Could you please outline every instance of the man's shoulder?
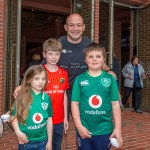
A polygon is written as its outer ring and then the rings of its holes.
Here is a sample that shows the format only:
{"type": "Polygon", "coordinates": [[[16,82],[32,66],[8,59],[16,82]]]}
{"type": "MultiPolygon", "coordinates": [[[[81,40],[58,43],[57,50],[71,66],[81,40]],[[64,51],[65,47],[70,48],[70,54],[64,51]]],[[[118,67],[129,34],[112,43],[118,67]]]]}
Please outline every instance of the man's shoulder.
{"type": "Polygon", "coordinates": [[[65,34],[63,37],[62,35],[59,39],[61,42],[66,41],[67,37],[66,39],[67,36],[65,34]]]}
{"type": "Polygon", "coordinates": [[[86,36],[83,36],[82,41],[88,42],[90,44],[94,42],[86,36]]]}
{"type": "MultiPolygon", "coordinates": [[[[88,42],[86,43],[90,44],[94,42],[86,36],[83,36],[82,38],[82,42],[88,42]]],[[[67,35],[65,35],[61,37],[58,39],[62,42],[66,42],[67,40],[67,35]]]]}

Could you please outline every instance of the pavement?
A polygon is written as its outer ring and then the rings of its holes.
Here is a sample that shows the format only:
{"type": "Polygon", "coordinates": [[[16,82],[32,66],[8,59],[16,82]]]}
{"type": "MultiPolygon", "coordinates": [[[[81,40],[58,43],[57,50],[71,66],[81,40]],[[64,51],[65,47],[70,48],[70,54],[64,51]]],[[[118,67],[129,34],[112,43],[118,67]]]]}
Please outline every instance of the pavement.
{"type": "MultiPolygon", "coordinates": [[[[138,114],[129,109],[125,109],[127,110],[122,111],[122,125],[123,143],[123,147],[119,149],[117,149],[118,150],[150,150],[150,113],[146,112],[145,112],[142,114],[138,114]]],[[[1,139],[0,140],[0,150],[17,150],[17,146],[18,142],[14,132],[9,126],[6,122],[4,129],[4,133],[1,139]]],[[[67,143],[67,147],[66,150],[77,150],[76,146],[75,129],[75,127],[72,118],[70,120],[69,127],[66,138],[67,143]]],[[[117,150],[114,148],[110,148],[112,149],[110,150],[117,150]]]]}

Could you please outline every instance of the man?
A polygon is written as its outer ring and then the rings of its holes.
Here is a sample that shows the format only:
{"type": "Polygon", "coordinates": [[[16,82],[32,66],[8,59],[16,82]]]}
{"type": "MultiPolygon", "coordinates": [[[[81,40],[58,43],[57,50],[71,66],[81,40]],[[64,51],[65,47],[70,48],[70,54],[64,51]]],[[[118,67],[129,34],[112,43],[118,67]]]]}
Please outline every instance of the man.
{"type": "MultiPolygon", "coordinates": [[[[67,93],[69,105],[70,106],[71,96],[73,83],[76,77],[77,76],[82,73],[87,69],[87,66],[84,59],[84,49],[90,44],[94,42],[85,36],[83,36],[83,33],[85,29],[85,25],[82,17],[78,14],[72,14],[68,16],[66,20],[66,25],[65,23],[64,27],[67,33],[68,34],[60,38],[60,40],[62,44],[62,48],[63,48],[61,56],[59,62],[60,67],[61,67],[67,70],[68,71],[69,79],[69,83],[70,87],[68,91],[67,89],[67,93]]],[[[109,67],[105,64],[102,69],[106,71],[109,70],[109,67]]],[[[70,111],[70,107],[68,109],[69,113],[70,111]]]]}
{"type": "MultiPolygon", "coordinates": [[[[71,14],[67,17],[66,22],[66,23],[64,26],[65,29],[67,34],[64,36],[59,38],[62,44],[62,53],[58,64],[63,68],[67,70],[69,77],[69,83],[70,87],[68,91],[67,89],[67,93],[69,105],[70,106],[72,87],[74,81],[77,75],[81,74],[81,73],[85,72],[86,68],[87,68],[86,64],[84,60],[84,49],[90,44],[94,42],[87,37],[82,35],[85,30],[85,25],[82,17],[78,14],[71,14]]],[[[104,71],[108,71],[116,77],[116,76],[105,63],[102,68],[104,71]]],[[[18,89],[19,91],[21,87],[17,87],[19,88],[16,88],[14,93],[14,97],[16,97],[18,89]]],[[[70,107],[68,109],[69,113],[71,111],[70,107]]],[[[43,65],[46,62],[42,62],[43,65]]]]}

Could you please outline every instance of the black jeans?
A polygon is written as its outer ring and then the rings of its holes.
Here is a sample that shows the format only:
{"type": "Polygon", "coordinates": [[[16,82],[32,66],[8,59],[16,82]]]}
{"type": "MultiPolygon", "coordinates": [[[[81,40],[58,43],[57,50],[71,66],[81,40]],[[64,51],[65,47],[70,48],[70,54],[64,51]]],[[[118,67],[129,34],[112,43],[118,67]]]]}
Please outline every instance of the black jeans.
{"type": "Polygon", "coordinates": [[[141,89],[137,88],[135,86],[133,87],[134,88],[124,87],[124,94],[122,100],[122,104],[125,105],[132,91],[133,91],[133,104],[134,110],[136,110],[140,109],[141,94],[141,89]]]}

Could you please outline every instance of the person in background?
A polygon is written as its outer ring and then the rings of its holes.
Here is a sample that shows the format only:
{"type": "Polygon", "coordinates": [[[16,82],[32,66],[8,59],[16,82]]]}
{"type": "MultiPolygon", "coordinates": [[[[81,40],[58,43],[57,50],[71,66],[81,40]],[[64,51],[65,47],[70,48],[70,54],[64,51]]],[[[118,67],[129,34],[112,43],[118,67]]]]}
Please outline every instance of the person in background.
{"type": "Polygon", "coordinates": [[[66,132],[68,128],[68,124],[67,105],[68,105],[67,98],[66,90],[69,88],[68,77],[68,73],[64,69],[60,68],[57,64],[61,55],[62,47],[62,45],[60,41],[53,38],[50,38],[43,43],[43,56],[46,60],[46,64],[44,64],[44,68],[45,68],[48,74],[48,83],[45,89],[44,88],[45,91],[50,97],[52,101],[53,117],[52,116],[53,126],[53,137],[52,146],[53,150],[61,150],[61,147],[63,135],[63,130],[66,134],[66,132]]]}
{"type": "Polygon", "coordinates": [[[33,55],[30,63],[29,66],[37,65],[41,64],[41,58],[40,54],[36,53],[33,53],[33,55]]]}
{"type": "Polygon", "coordinates": [[[120,83],[120,79],[121,73],[120,66],[120,62],[118,58],[114,55],[113,58],[113,71],[115,72],[117,79],[116,79],[118,87],[119,89],[120,83]]]}
{"type": "Polygon", "coordinates": [[[121,123],[121,112],[119,102],[119,94],[116,79],[111,75],[106,72],[102,71],[102,67],[104,63],[106,55],[105,48],[97,43],[91,43],[85,50],[85,61],[88,67],[88,70],[76,77],[73,87],[72,94],[72,100],[71,104],[72,114],[77,130],[77,138],[78,150],[110,150],[110,137],[116,137],[118,141],[120,147],[122,146],[121,123]],[[112,117],[112,113],[114,118],[114,128],[113,126],[112,117]]]}
{"type": "MultiPolygon", "coordinates": [[[[120,87],[120,80],[121,72],[120,65],[120,61],[114,54],[113,59],[113,70],[116,75],[117,79],[116,77],[117,86],[118,84],[118,90],[120,87]]],[[[124,110],[124,108],[122,102],[120,92],[119,95],[120,99],[119,97],[120,101],[119,99],[121,109],[124,110]]]]}
{"type": "Polygon", "coordinates": [[[18,139],[19,143],[18,148],[18,150],[29,150],[33,149],[40,150],[52,150],[52,127],[53,129],[52,120],[52,109],[50,97],[45,93],[43,91],[46,85],[47,81],[47,73],[45,69],[40,65],[34,65],[27,70],[24,77],[20,91],[19,91],[17,96],[13,108],[12,106],[11,115],[12,115],[11,122],[18,139]]]}
{"type": "Polygon", "coordinates": [[[125,106],[130,95],[133,90],[133,98],[134,96],[133,102],[134,106],[134,110],[136,113],[140,113],[141,114],[142,112],[140,108],[141,94],[141,90],[143,87],[143,79],[147,78],[146,77],[146,75],[142,65],[139,63],[139,59],[138,56],[133,56],[131,59],[131,61],[127,63],[124,67],[122,71],[122,74],[124,78],[124,94],[122,99],[122,103],[124,107],[125,106]]]}

